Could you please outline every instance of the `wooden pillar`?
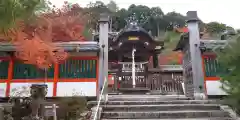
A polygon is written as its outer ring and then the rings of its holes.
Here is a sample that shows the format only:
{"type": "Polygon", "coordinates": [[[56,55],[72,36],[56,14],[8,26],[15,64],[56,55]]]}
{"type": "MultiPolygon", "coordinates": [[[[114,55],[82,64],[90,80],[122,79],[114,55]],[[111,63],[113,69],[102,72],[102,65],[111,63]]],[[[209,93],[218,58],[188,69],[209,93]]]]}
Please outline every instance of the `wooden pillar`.
{"type": "Polygon", "coordinates": [[[159,64],[158,61],[158,54],[154,53],[153,56],[153,60],[152,58],[153,62],[153,67],[156,68],[157,68],[159,64]]]}
{"type": "Polygon", "coordinates": [[[116,89],[118,92],[119,88],[117,87],[121,86],[120,79],[120,77],[122,81],[122,68],[121,64],[118,64],[118,68],[117,77],[116,81],[117,79],[116,84],[116,89]]]}
{"type": "MultiPolygon", "coordinates": [[[[116,93],[118,91],[119,77],[123,77],[122,76],[121,74],[122,70],[121,64],[118,64],[117,67],[117,71],[116,76],[117,76],[115,80],[114,78],[114,89],[116,93]]],[[[119,55],[122,53],[118,53],[118,61],[121,61],[122,59],[123,58],[119,55]]]]}
{"type": "Polygon", "coordinates": [[[146,85],[146,88],[150,87],[148,86],[149,82],[148,77],[148,65],[144,64],[144,77],[146,85]]]}
{"type": "Polygon", "coordinates": [[[57,95],[57,85],[59,77],[59,64],[58,63],[54,63],[54,77],[53,90],[53,96],[56,97],[57,95]]]}
{"type": "Polygon", "coordinates": [[[11,89],[10,85],[11,87],[11,83],[13,76],[13,63],[14,65],[13,61],[14,62],[12,57],[10,57],[8,69],[8,76],[6,90],[6,97],[9,97],[10,95],[11,89]]]}

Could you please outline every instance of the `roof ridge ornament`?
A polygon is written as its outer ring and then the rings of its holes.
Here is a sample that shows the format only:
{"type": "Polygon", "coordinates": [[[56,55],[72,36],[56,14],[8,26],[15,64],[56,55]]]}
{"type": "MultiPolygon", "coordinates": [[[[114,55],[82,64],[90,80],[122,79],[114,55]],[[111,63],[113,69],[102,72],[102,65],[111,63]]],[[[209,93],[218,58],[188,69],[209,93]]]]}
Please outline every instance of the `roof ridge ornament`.
{"type": "Polygon", "coordinates": [[[138,24],[139,20],[138,22],[137,17],[135,13],[132,14],[132,15],[128,17],[127,22],[127,26],[131,26],[134,27],[139,26],[139,22],[138,24]]]}

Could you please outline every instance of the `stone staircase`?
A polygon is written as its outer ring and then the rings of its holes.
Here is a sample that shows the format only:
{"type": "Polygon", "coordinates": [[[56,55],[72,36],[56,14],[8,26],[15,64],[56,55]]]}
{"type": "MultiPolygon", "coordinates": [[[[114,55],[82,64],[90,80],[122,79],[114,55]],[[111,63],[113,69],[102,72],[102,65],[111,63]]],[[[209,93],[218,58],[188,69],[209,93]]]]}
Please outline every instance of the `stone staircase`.
{"type": "MultiPolygon", "coordinates": [[[[101,120],[237,120],[237,118],[232,117],[232,114],[228,111],[224,110],[222,106],[215,100],[191,100],[183,96],[178,96],[174,95],[170,96],[166,95],[165,96],[157,95],[109,95],[107,103],[101,103],[101,120]]],[[[96,102],[91,102],[88,104],[96,105],[96,102]]]]}

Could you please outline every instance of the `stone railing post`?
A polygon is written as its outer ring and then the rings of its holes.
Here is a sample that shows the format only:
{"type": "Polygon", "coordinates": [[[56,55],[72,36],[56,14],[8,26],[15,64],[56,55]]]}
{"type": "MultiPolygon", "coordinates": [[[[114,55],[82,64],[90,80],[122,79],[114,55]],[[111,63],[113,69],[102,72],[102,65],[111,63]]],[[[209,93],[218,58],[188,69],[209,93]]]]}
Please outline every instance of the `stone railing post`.
{"type": "Polygon", "coordinates": [[[202,68],[202,61],[201,52],[199,48],[200,44],[200,36],[199,27],[198,22],[199,24],[199,19],[196,11],[188,11],[187,14],[187,18],[188,18],[187,22],[189,33],[189,42],[190,52],[191,60],[193,80],[193,91],[190,91],[194,93],[194,98],[197,98],[205,92],[204,87],[204,76],[202,68]]]}
{"type": "Polygon", "coordinates": [[[97,94],[101,94],[100,93],[101,88],[103,88],[104,79],[107,78],[108,78],[108,35],[109,29],[108,31],[109,27],[109,18],[108,14],[102,13],[101,15],[100,13],[99,28],[99,43],[100,47],[99,60],[99,78],[98,76],[99,80],[98,90],[100,92],[97,94]]]}

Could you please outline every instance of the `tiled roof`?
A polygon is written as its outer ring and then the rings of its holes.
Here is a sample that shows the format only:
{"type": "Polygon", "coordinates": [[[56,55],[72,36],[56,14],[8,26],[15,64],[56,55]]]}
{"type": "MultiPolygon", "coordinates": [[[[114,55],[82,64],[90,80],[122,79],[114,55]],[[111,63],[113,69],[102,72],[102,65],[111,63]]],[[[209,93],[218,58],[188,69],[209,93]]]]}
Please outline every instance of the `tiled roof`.
{"type": "MultiPolygon", "coordinates": [[[[96,51],[96,52],[100,50],[100,48],[97,42],[89,41],[81,42],[77,42],[78,41],[74,42],[59,42],[53,43],[57,46],[55,47],[60,47],[65,49],[63,50],[70,51],[82,51],[80,52],[89,51],[96,51]]],[[[13,44],[4,42],[1,42],[0,45],[0,51],[15,51],[15,46],[13,44]]]]}
{"type": "Polygon", "coordinates": [[[175,64],[182,64],[182,58],[183,60],[182,55],[182,53],[180,52],[173,52],[168,55],[161,55],[161,53],[158,57],[159,61],[159,65],[168,65],[172,63],[170,62],[174,60],[178,63],[175,64]]]}
{"type": "Polygon", "coordinates": [[[184,27],[180,28],[176,28],[174,29],[181,33],[187,33],[188,32],[188,28],[187,27],[184,27]]]}

